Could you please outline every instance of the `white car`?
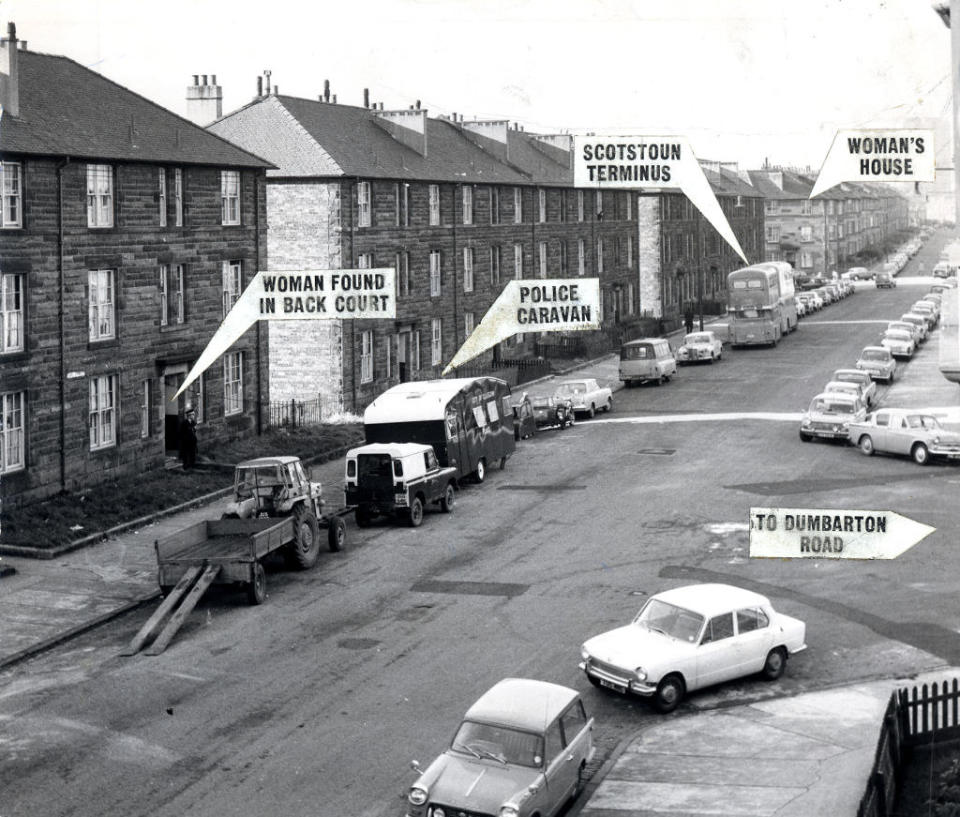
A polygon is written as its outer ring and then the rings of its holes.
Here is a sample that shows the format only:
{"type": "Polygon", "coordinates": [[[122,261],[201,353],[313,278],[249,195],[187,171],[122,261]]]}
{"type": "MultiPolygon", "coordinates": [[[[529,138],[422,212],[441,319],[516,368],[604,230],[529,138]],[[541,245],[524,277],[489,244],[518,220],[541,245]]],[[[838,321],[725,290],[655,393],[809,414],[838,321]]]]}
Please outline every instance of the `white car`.
{"type": "Polygon", "coordinates": [[[841,393],[851,395],[859,398],[867,406],[867,401],[865,391],[863,385],[857,382],[831,380],[824,386],[823,393],[841,393]]]}
{"type": "Polygon", "coordinates": [[[831,381],[838,381],[855,382],[861,384],[862,388],[863,398],[868,408],[875,402],[877,388],[876,384],[870,374],[860,369],[837,369],[833,374],[831,381]]]}
{"type": "Polygon", "coordinates": [[[587,640],[581,648],[581,667],[592,684],[623,693],[632,693],[652,699],[660,711],[669,712],[676,708],[686,693],[732,679],[759,673],[772,681],[782,675],[788,657],[805,649],[805,624],[800,620],[775,612],[767,598],[747,590],[726,584],[702,584],[676,588],[652,596],[631,623],[587,640]]]}
{"type": "Polygon", "coordinates": [[[711,363],[722,358],[722,343],[712,331],[699,331],[686,335],[682,344],[677,351],[676,358],[678,364],[707,361],[711,363]]]}
{"type": "Polygon", "coordinates": [[[925,317],[917,313],[908,312],[901,316],[900,321],[903,322],[909,323],[917,327],[921,338],[921,342],[923,342],[927,339],[929,331],[925,317]]]}
{"type": "Polygon", "coordinates": [[[799,433],[800,439],[806,443],[816,438],[837,439],[847,440],[849,424],[860,421],[866,416],[866,407],[864,402],[856,396],[837,392],[823,393],[815,395],[801,422],[799,433]]]}
{"type": "Polygon", "coordinates": [[[558,385],[554,393],[556,397],[571,400],[574,413],[583,413],[592,418],[598,410],[608,412],[612,409],[612,390],[608,387],[601,387],[595,379],[578,379],[564,381],[558,385]]]}
{"type": "Polygon", "coordinates": [[[888,329],[884,334],[881,340],[880,345],[890,350],[891,355],[895,358],[904,358],[908,359],[912,357],[916,348],[911,331],[906,330],[894,329],[888,329]]]}

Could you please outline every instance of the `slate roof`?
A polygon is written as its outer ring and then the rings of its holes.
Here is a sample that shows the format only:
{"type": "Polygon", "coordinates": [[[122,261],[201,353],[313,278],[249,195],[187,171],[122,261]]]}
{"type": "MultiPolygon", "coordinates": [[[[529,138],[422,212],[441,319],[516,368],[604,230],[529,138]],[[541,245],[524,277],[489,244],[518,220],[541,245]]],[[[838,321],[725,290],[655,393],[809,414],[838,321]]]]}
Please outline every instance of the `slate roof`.
{"type": "Polygon", "coordinates": [[[703,172],[715,195],[720,195],[752,197],[763,197],[762,192],[754,185],[748,183],[736,173],[723,167],[719,172],[707,167],[703,167],[703,172]]]}
{"type": "Polygon", "coordinates": [[[5,111],[0,122],[0,150],[11,153],[63,156],[91,159],[264,168],[269,163],[66,57],[18,50],[20,114],[14,118],[5,111]]]}
{"type": "Polygon", "coordinates": [[[328,103],[282,95],[270,95],[258,99],[208,126],[213,132],[257,150],[277,167],[267,173],[272,177],[334,176],[511,184],[529,184],[537,182],[517,165],[503,162],[463,134],[457,125],[447,120],[426,118],[426,156],[396,139],[378,123],[375,112],[367,108],[328,103]]]}
{"type": "Polygon", "coordinates": [[[776,172],[782,173],[783,183],[783,188],[778,187],[768,176],[764,171],[748,171],[751,180],[766,199],[785,200],[808,199],[813,187],[813,180],[786,170],[776,172]]]}

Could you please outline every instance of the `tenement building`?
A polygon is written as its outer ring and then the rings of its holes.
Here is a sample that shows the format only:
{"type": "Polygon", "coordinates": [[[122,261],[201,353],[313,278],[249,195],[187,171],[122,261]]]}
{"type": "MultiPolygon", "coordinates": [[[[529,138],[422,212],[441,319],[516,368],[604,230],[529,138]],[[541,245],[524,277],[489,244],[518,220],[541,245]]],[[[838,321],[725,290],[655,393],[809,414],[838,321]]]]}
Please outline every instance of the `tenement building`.
{"type": "MultiPolygon", "coordinates": [[[[363,106],[338,105],[327,89],[319,99],[291,98],[263,85],[262,77],[256,98],[247,105],[211,124],[209,130],[269,160],[275,166],[267,171],[268,255],[272,270],[391,267],[397,271],[397,318],[380,320],[269,322],[271,398],[279,400],[320,398],[324,412],[360,411],[376,396],[396,382],[437,377],[511,278],[600,277],[602,325],[612,328],[640,314],[638,228],[635,192],[574,189],[570,137],[534,135],[504,121],[471,121],[459,116],[432,118],[418,104],[402,110],[385,110],[366,95],[363,106]]],[[[530,355],[540,333],[533,331],[508,339],[476,362],[530,355]]]]}
{"type": "Polygon", "coordinates": [[[11,26],[0,48],[0,190],[0,419],[0,488],[4,502],[15,504],[159,466],[177,453],[179,419],[188,405],[197,412],[201,453],[220,439],[256,432],[269,394],[264,372],[268,351],[265,333],[252,329],[178,401],[172,399],[189,369],[250,277],[266,263],[265,162],[65,57],[28,51],[11,26]]]}

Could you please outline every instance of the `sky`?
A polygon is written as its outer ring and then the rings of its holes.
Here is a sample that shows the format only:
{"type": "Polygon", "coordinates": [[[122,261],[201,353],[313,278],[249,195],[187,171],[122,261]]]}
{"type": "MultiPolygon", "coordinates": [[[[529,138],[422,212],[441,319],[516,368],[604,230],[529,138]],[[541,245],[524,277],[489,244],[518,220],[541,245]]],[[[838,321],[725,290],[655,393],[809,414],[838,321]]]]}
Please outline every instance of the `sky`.
{"type": "MultiPolygon", "coordinates": [[[[538,133],[674,134],[688,136],[698,158],[731,161],[754,169],[764,162],[819,169],[837,128],[902,126],[915,117],[942,117],[949,112],[950,35],[928,0],[354,0],[345,2],[221,0],[0,0],[0,22],[14,21],[31,50],[65,55],[182,115],[193,74],[215,74],[223,89],[225,113],[248,103],[256,92],[256,78],[267,68],[281,93],[315,99],[328,78],[340,104],[362,105],[364,87],[386,108],[407,108],[419,99],[432,116],[456,112],[470,119],[508,119],[538,133]]],[[[949,166],[950,146],[937,145],[939,163],[949,166]]]]}

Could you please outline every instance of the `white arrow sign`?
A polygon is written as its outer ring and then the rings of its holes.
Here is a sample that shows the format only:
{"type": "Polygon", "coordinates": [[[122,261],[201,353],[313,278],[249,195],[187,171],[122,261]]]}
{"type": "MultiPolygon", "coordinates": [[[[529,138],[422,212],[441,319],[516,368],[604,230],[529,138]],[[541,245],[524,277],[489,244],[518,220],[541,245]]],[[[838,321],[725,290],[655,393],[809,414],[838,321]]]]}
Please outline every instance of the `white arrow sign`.
{"type": "Polygon", "coordinates": [[[936,529],[890,511],[818,509],[750,508],[750,557],[766,558],[875,559],[894,559],[912,547],[936,529]]]}

